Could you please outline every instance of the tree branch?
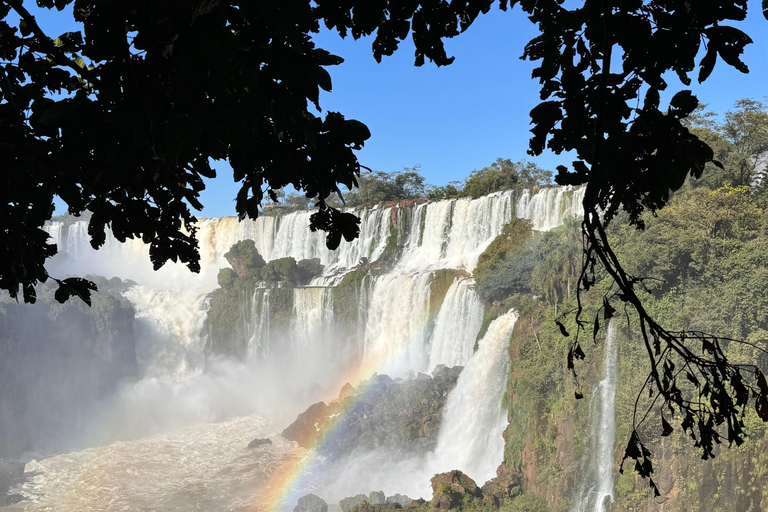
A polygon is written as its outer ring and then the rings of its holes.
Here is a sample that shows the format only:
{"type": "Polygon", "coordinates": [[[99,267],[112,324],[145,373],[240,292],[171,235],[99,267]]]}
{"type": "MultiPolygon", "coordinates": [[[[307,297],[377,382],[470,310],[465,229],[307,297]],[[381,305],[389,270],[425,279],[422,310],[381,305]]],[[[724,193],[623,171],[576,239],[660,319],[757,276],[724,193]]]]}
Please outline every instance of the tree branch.
{"type": "Polygon", "coordinates": [[[20,15],[37,40],[33,42],[27,40],[23,40],[27,46],[36,51],[40,51],[46,53],[56,65],[67,67],[73,70],[80,76],[86,78],[87,82],[98,83],[98,79],[86,68],[80,66],[65,55],[60,49],[56,47],[51,38],[45,34],[37,23],[35,18],[22,4],[21,0],[4,0],[2,1],[20,15]]]}

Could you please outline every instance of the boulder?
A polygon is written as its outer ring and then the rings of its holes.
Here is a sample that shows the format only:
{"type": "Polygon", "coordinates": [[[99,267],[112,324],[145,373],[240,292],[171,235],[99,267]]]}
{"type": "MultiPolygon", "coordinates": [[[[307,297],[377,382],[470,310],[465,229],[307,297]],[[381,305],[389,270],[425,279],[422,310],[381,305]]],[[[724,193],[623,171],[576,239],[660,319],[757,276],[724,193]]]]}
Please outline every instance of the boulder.
{"type": "Polygon", "coordinates": [[[342,401],[346,400],[348,398],[356,396],[356,390],[350,383],[346,383],[342,388],[339,394],[339,400],[342,401]]]}
{"type": "Polygon", "coordinates": [[[293,423],[282,432],[282,436],[289,440],[295,441],[301,446],[306,448],[312,446],[322,426],[327,419],[329,407],[323,402],[319,402],[309,407],[305,412],[301,413],[293,423]]]}
{"type": "Polygon", "coordinates": [[[472,479],[458,470],[448,472],[437,475],[431,479],[431,484],[433,492],[433,511],[448,510],[453,510],[459,508],[466,495],[471,499],[482,496],[482,491],[472,479]]]}
{"type": "Polygon", "coordinates": [[[300,260],[297,264],[299,271],[299,278],[301,283],[308,283],[315,277],[322,274],[324,267],[319,258],[315,258],[311,259],[306,259],[300,260]]]}
{"type": "Polygon", "coordinates": [[[273,444],[271,440],[267,438],[257,438],[253,440],[248,444],[248,448],[251,449],[261,446],[269,445],[273,444]]]}
{"type": "MultiPolygon", "coordinates": [[[[462,367],[447,368],[443,367],[435,370],[434,377],[424,374],[410,380],[398,383],[386,375],[375,375],[356,389],[347,383],[342,389],[338,400],[326,405],[321,402],[312,406],[299,416],[295,422],[282,433],[284,437],[298,442],[301,446],[310,447],[318,436],[324,436],[324,441],[317,451],[323,456],[338,457],[353,454],[356,450],[387,449],[399,453],[425,453],[434,449],[442,420],[442,411],[449,393],[455,386],[462,367]]],[[[377,504],[366,498],[369,505],[377,504]]]]}
{"type": "Polygon", "coordinates": [[[386,498],[386,503],[396,503],[400,505],[404,508],[410,505],[413,500],[407,496],[399,494],[395,494],[386,498]]]}
{"type": "Polygon", "coordinates": [[[374,505],[385,504],[386,500],[385,494],[381,491],[372,491],[369,496],[368,502],[370,505],[374,505]]]}
{"type": "Polygon", "coordinates": [[[357,495],[352,497],[348,497],[343,499],[339,502],[340,507],[342,508],[343,512],[351,512],[351,510],[359,505],[368,499],[366,495],[362,494],[357,495]]]}
{"type": "Polygon", "coordinates": [[[447,367],[443,364],[438,364],[433,371],[432,374],[433,378],[435,376],[446,368],[447,367]]]}
{"type": "Polygon", "coordinates": [[[313,494],[308,494],[298,500],[298,505],[294,508],[294,512],[328,512],[328,505],[323,499],[313,494]]]}

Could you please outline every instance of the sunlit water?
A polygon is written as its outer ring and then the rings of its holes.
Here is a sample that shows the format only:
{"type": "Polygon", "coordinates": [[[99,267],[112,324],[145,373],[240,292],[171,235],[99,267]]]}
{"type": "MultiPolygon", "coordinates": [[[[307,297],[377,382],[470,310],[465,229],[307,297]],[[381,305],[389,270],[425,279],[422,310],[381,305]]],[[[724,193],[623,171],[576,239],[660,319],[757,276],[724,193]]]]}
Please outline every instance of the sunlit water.
{"type": "Polygon", "coordinates": [[[185,511],[189,510],[220,511],[266,511],[276,489],[269,487],[270,477],[306,454],[305,450],[282,438],[279,431],[254,414],[219,423],[199,424],[129,442],[118,442],[28,463],[26,470],[31,478],[16,491],[27,499],[5,510],[44,511],[185,511]],[[251,449],[246,447],[255,438],[270,438],[274,444],[251,449]]]}

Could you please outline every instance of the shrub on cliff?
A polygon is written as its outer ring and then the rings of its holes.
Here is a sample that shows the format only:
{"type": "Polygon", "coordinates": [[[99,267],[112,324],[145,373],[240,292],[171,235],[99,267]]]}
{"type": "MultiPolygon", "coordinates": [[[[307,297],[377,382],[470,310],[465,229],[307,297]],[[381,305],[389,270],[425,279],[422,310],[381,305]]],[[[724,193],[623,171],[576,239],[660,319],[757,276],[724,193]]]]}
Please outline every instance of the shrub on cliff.
{"type": "Polygon", "coordinates": [[[474,274],[476,281],[476,291],[484,301],[489,302],[501,300],[513,294],[530,292],[529,283],[534,263],[534,250],[531,243],[534,239],[531,222],[527,220],[515,218],[503,228],[502,232],[488,247],[480,256],[474,274]]]}
{"type": "Polygon", "coordinates": [[[226,289],[231,288],[234,284],[238,276],[234,270],[230,268],[221,268],[217,275],[217,281],[220,287],[226,289]]]}
{"type": "Polygon", "coordinates": [[[249,269],[258,269],[264,267],[266,263],[262,256],[258,253],[253,240],[243,240],[233,245],[230,249],[224,256],[238,276],[243,277],[249,269]]]}

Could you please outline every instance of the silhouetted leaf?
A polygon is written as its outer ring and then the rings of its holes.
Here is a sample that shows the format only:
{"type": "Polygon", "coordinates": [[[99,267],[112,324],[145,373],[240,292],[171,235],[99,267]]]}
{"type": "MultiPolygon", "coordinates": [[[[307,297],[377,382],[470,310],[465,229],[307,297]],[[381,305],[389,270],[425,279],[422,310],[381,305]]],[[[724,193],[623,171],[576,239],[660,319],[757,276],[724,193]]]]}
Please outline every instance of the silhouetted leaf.
{"type": "Polygon", "coordinates": [[[96,285],[91,281],[85,279],[72,277],[61,280],[56,280],[59,286],[55,292],[54,297],[59,303],[64,303],[72,296],[76,296],[78,297],[89,306],[91,306],[91,291],[96,291],[97,289],[96,285]]]}
{"type": "Polygon", "coordinates": [[[670,435],[674,430],[674,428],[668,423],[666,419],[662,416],[661,419],[663,432],[662,430],[662,437],[665,437],[670,435]]]}

